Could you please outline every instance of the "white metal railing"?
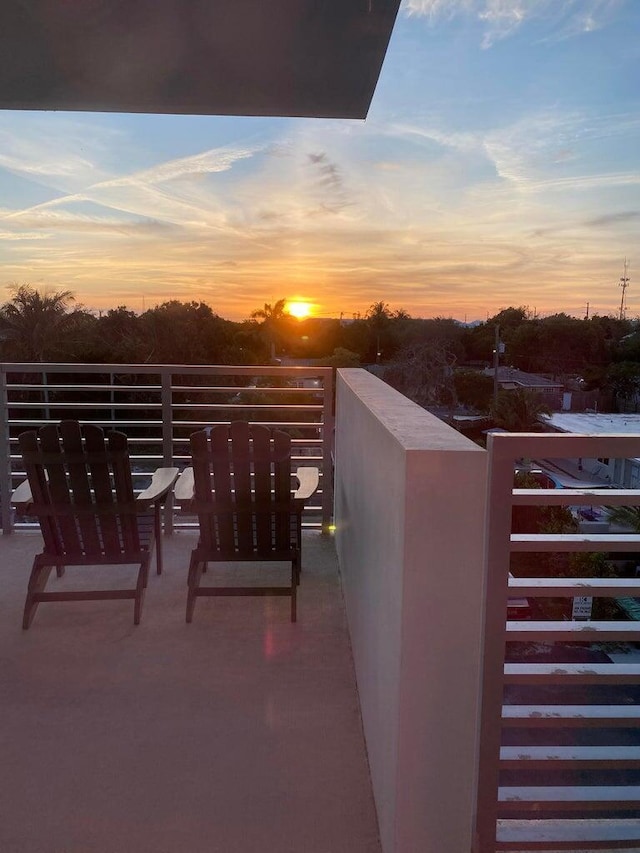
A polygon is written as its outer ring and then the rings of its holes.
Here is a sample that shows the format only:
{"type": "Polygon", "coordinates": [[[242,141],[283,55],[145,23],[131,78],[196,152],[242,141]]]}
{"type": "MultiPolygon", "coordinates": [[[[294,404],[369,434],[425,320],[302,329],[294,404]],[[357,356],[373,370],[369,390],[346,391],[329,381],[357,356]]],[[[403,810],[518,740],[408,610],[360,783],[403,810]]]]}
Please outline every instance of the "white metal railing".
{"type": "MultiPolygon", "coordinates": [[[[14,526],[10,503],[12,488],[25,476],[17,446],[17,436],[25,430],[69,418],[96,423],[108,429],[117,428],[128,435],[135,480],[140,484],[152,469],[165,464],[184,468],[189,462],[189,434],[199,428],[239,419],[284,429],[292,435],[294,463],[320,467],[320,488],[314,501],[306,510],[304,526],[327,528],[331,523],[333,490],[331,457],[334,419],[333,373],[332,368],[206,365],[63,364],[5,363],[0,365],[0,498],[3,532],[11,532],[14,526]]],[[[176,524],[170,505],[165,515],[165,528],[169,530],[176,524]]],[[[185,520],[179,526],[191,526],[185,520]]]]}
{"type": "Polygon", "coordinates": [[[588,597],[617,599],[640,595],[639,578],[509,577],[511,555],[516,552],[609,552],[625,554],[640,551],[639,534],[584,533],[568,534],[512,533],[512,510],[518,506],[604,506],[640,504],[640,491],[601,489],[514,489],[514,464],[518,459],[634,458],[640,456],[640,436],[580,436],[524,434],[497,434],[490,436],[486,552],[487,568],[483,660],[483,679],[475,853],[493,853],[497,850],[576,850],[640,848],[640,739],[633,734],[640,721],[640,654],[632,655],[630,644],[640,642],[639,621],[555,621],[544,619],[511,622],[507,617],[508,598],[515,596],[533,599],[588,597]],[[553,643],[553,662],[514,662],[511,643],[553,643]],[[562,643],[578,643],[577,648],[612,652],[612,643],[618,643],[617,653],[629,650],[627,663],[602,654],[603,662],[566,660],[572,647],[562,643]]]}

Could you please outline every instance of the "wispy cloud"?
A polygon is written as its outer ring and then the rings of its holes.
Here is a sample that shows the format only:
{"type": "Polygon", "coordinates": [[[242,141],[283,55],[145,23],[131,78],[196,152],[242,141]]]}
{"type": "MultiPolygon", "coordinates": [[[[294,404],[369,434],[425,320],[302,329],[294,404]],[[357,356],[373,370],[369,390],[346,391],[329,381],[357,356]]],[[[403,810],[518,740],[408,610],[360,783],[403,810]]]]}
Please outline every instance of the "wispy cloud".
{"type": "Polygon", "coordinates": [[[213,227],[225,227],[225,215],[220,213],[220,206],[209,192],[198,186],[197,179],[230,170],[236,162],[251,157],[258,149],[225,147],[205,151],[193,156],[178,158],[158,163],[153,167],[85,184],[80,191],[67,194],[24,208],[0,213],[0,222],[14,220],[25,227],[33,225],[47,229],[55,228],[108,230],[115,231],[119,228],[139,231],[141,226],[115,220],[110,222],[108,212],[137,217],[148,222],[181,225],[189,223],[213,227]],[[91,202],[102,207],[106,213],[101,217],[92,219],[53,212],[84,202],[91,202]]]}
{"type": "Polygon", "coordinates": [[[86,216],[74,214],[70,211],[40,208],[18,218],[4,220],[4,230],[0,232],[0,239],[12,239],[17,240],[43,238],[57,233],[81,236],[121,235],[126,237],[145,236],[167,236],[169,232],[175,233],[175,226],[153,219],[133,220],[107,216],[86,216]]]}
{"type": "Polygon", "coordinates": [[[529,304],[541,311],[579,309],[584,294],[594,310],[607,311],[620,260],[633,252],[640,180],[640,124],[630,68],[640,14],[632,0],[625,4],[598,0],[408,0],[398,20],[372,110],[366,122],[62,114],[0,114],[0,286],[14,280],[73,290],[79,301],[97,308],[129,303],[135,309],[169,299],[205,299],[221,314],[238,320],[259,305],[295,293],[323,306],[317,310],[351,313],[382,299],[418,315],[482,316],[510,304],[529,304]],[[623,5],[618,27],[556,52],[543,43],[602,28],[623,5]],[[505,50],[476,51],[501,42],[505,50]]]}
{"type": "MultiPolygon", "coordinates": [[[[0,113],[0,168],[47,187],[69,192],[89,182],[93,183],[108,177],[109,171],[102,165],[116,146],[124,141],[124,135],[115,128],[104,127],[88,118],[74,118],[56,115],[54,122],[46,114],[24,113],[0,113]]],[[[121,151],[124,157],[129,152],[121,151]]]]}
{"type": "Polygon", "coordinates": [[[630,211],[623,211],[615,213],[607,214],[588,220],[584,223],[586,227],[595,228],[605,227],[609,226],[637,222],[640,218],[640,210],[632,210],[630,211]]]}
{"type": "Polygon", "coordinates": [[[404,0],[403,8],[407,14],[428,17],[433,24],[441,20],[450,20],[461,16],[477,20],[483,26],[482,47],[489,48],[499,41],[512,35],[528,22],[546,23],[549,31],[546,38],[550,40],[569,38],[596,30],[607,24],[616,10],[620,8],[623,0],[566,0],[404,0]]]}
{"type": "Polygon", "coordinates": [[[132,185],[153,185],[195,176],[227,171],[238,161],[253,156],[259,148],[217,148],[191,156],[180,158],[159,164],[153,167],[107,181],[95,186],[102,188],[132,185]]]}

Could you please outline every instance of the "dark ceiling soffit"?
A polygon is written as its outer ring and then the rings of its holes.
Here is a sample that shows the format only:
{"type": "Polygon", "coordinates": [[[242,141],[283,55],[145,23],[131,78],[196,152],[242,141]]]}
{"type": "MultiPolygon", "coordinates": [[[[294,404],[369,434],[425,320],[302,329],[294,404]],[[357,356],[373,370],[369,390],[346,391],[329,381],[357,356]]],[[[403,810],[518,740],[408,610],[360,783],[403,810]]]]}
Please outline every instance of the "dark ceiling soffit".
{"type": "Polygon", "coordinates": [[[401,0],[0,0],[0,109],[75,110],[193,114],[366,118],[401,0]]]}

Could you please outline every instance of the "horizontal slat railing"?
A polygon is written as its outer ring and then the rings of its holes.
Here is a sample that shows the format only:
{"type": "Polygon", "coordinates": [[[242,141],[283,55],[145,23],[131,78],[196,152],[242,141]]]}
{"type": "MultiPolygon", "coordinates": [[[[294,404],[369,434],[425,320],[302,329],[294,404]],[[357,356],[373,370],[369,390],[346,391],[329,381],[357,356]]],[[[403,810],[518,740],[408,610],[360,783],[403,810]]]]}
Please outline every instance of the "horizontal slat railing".
{"type": "Polygon", "coordinates": [[[564,728],[575,727],[626,727],[640,725],[640,705],[564,705],[502,705],[502,727],[556,727],[560,725],[564,728]]]}
{"type": "MultiPolygon", "coordinates": [[[[52,364],[8,363],[0,364],[0,422],[3,428],[0,443],[0,495],[3,531],[9,532],[14,528],[9,496],[24,474],[16,440],[20,432],[66,418],[77,418],[128,434],[135,485],[141,489],[151,470],[164,464],[182,468],[189,464],[189,434],[198,429],[239,419],[286,430],[292,437],[292,466],[314,465],[320,469],[320,488],[305,510],[304,527],[329,527],[332,516],[332,450],[334,415],[333,372],[331,368],[205,365],[52,364]]],[[[165,529],[175,526],[195,526],[195,521],[174,514],[170,506],[165,515],[165,529]]]]}
{"type": "Polygon", "coordinates": [[[526,664],[508,663],[504,665],[504,684],[559,685],[567,686],[571,683],[581,685],[635,685],[640,684],[640,664],[598,663],[560,663],[530,663],[526,664]]]}
{"type": "Polygon", "coordinates": [[[619,534],[615,535],[587,534],[581,533],[577,534],[511,534],[511,551],[530,552],[601,552],[620,551],[635,552],[640,550],[640,536],[619,534]]]}
{"type": "Polygon", "coordinates": [[[640,535],[632,532],[570,533],[512,532],[513,507],[581,507],[640,506],[640,491],[613,489],[514,489],[514,464],[520,459],[635,458],[640,456],[640,436],[580,436],[496,434],[488,438],[489,468],[486,553],[487,569],[484,639],[484,662],[475,853],[494,853],[498,850],[607,850],[640,848],[640,656],[633,653],[640,642],[640,622],[617,617],[580,620],[552,617],[554,603],[584,597],[616,600],[640,598],[640,577],[553,577],[554,554],[609,554],[621,560],[640,553],[640,535]],[[508,603],[514,599],[529,601],[536,614],[533,619],[508,619],[508,603]],[[527,565],[542,569],[540,576],[514,577],[513,555],[532,555],[527,565]]]}
{"type": "Polygon", "coordinates": [[[550,761],[554,763],[554,768],[575,769],[579,771],[586,768],[593,769],[640,768],[640,747],[616,747],[611,745],[604,747],[600,746],[590,747],[535,746],[501,747],[500,758],[502,766],[506,768],[513,766],[518,767],[523,761],[527,761],[527,766],[532,769],[546,769],[550,761]]]}
{"type": "MultiPolygon", "coordinates": [[[[495,847],[495,851],[530,850],[604,850],[637,849],[637,838],[640,831],[640,819],[599,820],[595,819],[565,820],[549,819],[530,819],[528,820],[512,820],[500,825],[500,839],[495,847]]],[[[633,799],[637,799],[637,792],[632,792],[633,799]]]]}

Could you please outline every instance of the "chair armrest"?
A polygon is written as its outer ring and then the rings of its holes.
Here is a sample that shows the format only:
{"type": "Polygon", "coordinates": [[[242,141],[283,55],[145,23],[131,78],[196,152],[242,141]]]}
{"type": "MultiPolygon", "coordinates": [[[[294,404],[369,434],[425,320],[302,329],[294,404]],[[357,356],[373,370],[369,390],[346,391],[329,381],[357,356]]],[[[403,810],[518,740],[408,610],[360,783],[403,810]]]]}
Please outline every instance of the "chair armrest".
{"type": "Polygon", "coordinates": [[[183,509],[188,509],[188,506],[192,501],[194,497],[194,473],[192,467],[186,467],[183,471],[177,481],[174,492],[175,499],[177,503],[181,504],[183,509]]]}
{"type": "Polygon", "coordinates": [[[311,497],[318,488],[319,480],[319,471],[317,467],[299,467],[296,472],[296,476],[298,480],[299,485],[293,496],[294,500],[299,500],[304,501],[311,497]]]}
{"type": "Polygon", "coordinates": [[[158,468],[153,474],[151,483],[148,488],[138,494],[136,501],[141,507],[145,507],[165,497],[171,489],[177,478],[179,473],[178,468],[172,467],[158,468]]]}
{"type": "Polygon", "coordinates": [[[18,512],[22,514],[28,514],[28,507],[33,503],[33,499],[28,479],[24,481],[13,491],[11,498],[11,504],[15,506],[18,512]]]}

